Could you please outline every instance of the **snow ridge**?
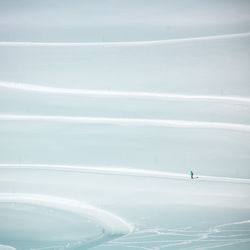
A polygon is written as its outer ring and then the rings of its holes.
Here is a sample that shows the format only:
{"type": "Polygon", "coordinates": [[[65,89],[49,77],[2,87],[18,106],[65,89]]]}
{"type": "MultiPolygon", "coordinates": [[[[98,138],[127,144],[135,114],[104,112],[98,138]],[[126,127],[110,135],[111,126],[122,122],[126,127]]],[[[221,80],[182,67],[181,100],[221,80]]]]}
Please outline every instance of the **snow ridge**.
{"type": "Polygon", "coordinates": [[[19,90],[24,91],[36,92],[40,93],[53,94],[76,95],[85,96],[91,96],[112,97],[125,98],[129,98],[160,99],[172,100],[193,101],[224,101],[229,102],[250,103],[250,98],[246,97],[228,96],[204,95],[191,95],[185,94],[163,93],[141,92],[119,91],[92,90],[84,89],[62,88],[57,88],[53,87],[34,84],[21,83],[4,81],[0,81],[0,87],[19,90]]]}
{"type": "Polygon", "coordinates": [[[250,33],[249,32],[245,33],[229,34],[209,36],[197,37],[192,37],[172,39],[165,40],[143,41],[120,42],[10,42],[4,41],[0,42],[0,46],[23,47],[116,47],[127,46],[125,47],[132,46],[145,46],[160,45],[180,43],[187,42],[191,42],[211,40],[224,39],[232,38],[249,37],[250,33]]]}
{"type": "Polygon", "coordinates": [[[69,122],[73,123],[96,124],[106,124],[110,125],[131,126],[143,126],[164,127],[187,128],[213,129],[219,129],[237,131],[245,132],[250,133],[250,125],[238,124],[230,123],[208,122],[193,121],[179,120],[171,120],[149,119],[120,118],[99,117],[65,116],[31,115],[22,115],[4,114],[0,114],[0,120],[13,121],[13,120],[20,121],[35,121],[58,122],[69,122]]]}
{"type": "MultiPolygon", "coordinates": [[[[142,169],[137,169],[126,167],[112,166],[114,167],[106,166],[91,166],[81,165],[83,166],[75,165],[68,165],[46,164],[28,164],[22,163],[24,164],[6,163],[0,163],[0,169],[6,169],[4,168],[11,169],[9,168],[20,169],[45,170],[58,171],[71,171],[101,174],[124,175],[142,177],[167,178],[176,179],[190,179],[190,176],[186,174],[168,172],[142,169]]],[[[200,180],[207,181],[220,182],[241,183],[250,184],[250,179],[236,178],[225,177],[205,176],[199,176],[200,180]]]]}
{"type": "Polygon", "coordinates": [[[75,200],[62,198],[53,196],[31,194],[25,193],[0,193],[0,202],[11,202],[26,203],[41,206],[51,207],[52,208],[69,211],[77,214],[90,217],[94,219],[103,226],[106,234],[113,235],[121,235],[131,233],[134,229],[134,227],[123,219],[114,214],[99,208],[93,206],[86,203],[75,200]]]}

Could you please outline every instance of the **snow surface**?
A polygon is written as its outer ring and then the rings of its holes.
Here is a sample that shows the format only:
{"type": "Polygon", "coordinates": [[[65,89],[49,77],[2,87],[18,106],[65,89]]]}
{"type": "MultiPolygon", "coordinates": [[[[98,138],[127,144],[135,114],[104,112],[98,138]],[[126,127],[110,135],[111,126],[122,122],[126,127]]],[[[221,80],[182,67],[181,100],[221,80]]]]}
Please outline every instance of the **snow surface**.
{"type": "Polygon", "coordinates": [[[131,1],[115,0],[61,0],[49,1],[14,0],[0,2],[0,195],[0,249],[95,249],[99,250],[148,249],[250,249],[250,70],[249,50],[250,38],[250,2],[246,0],[233,1],[229,0],[186,0],[182,1],[146,0],[131,1]],[[192,169],[195,179],[191,180],[189,174],[192,169]]]}

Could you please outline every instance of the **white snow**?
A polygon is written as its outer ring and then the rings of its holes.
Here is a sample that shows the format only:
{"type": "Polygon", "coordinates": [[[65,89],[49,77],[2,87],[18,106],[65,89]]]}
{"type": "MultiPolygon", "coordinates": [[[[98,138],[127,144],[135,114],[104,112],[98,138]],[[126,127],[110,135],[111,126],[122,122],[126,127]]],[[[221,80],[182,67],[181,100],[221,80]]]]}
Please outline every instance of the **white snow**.
{"type": "Polygon", "coordinates": [[[250,72],[249,52],[250,36],[250,2],[243,0],[236,1],[158,0],[151,1],[95,0],[68,0],[43,1],[15,0],[0,2],[0,221],[0,249],[92,249],[103,250],[146,249],[150,250],[171,249],[249,249],[250,245],[250,72]],[[191,169],[196,179],[189,178],[191,169]]]}
{"type": "Polygon", "coordinates": [[[188,100],[192,101],[196,100],[205,101],[212,101],[233,102],[246,103],[250,102],[250,98],[246,98],[230,96],[218,96],[196,95],[184,95],[168,93],[157,93],[135,92],[124,92],[111,91],[95,90],[79,89],[59,88],[55,88],[47,86],[44,86],[36,84],[19,83],[7,82],[0,81],[0,86],[2,87],[21,90],[26,91],[30,91],[42,93],[61,94],[90,96],[99,96],[114,97],[123,98],[121,97],[130,98],[143,98],[152,99],[183,100],[188,100]]]}
{"type": "Polygon", "coordinates": [[[0,42],[0,46],[7,47],[5,46],[23,47],[27,47],[25,46],[32,47],[97,47],[95,46],[101,47],[105,47],[109,46],[114,47],[119,46],[117,47],[126,46],[145,46],[162,45],[174,43],[192,42],[201,41],[212,40],[223,39],[232,38],[249,37],[250,33],[248,32],[246,33],[233,34],[219,35],[213,36],[193,37],[187,38],[171,39],[165,40],[147,41],[125,42],[90,42],[80,43],[72,43],[58,42],[60,43],[50,42],[49,43],[41,42],[0,42]]]}

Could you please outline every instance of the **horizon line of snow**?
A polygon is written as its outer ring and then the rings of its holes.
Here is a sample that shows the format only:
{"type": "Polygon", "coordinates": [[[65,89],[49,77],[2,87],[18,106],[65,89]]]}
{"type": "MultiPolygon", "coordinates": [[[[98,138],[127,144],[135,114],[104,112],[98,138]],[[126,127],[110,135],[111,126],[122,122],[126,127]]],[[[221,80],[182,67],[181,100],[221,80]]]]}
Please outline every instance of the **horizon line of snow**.
{"type": "Polygon", "coordinates": [[[0,42],[0,46],[10,46],[19,47],[17,46],[26,47],[105,47],[109,47],[132,46],[142,46],[159,45],[188,42],[197,41],[212,40],[232,38],[246,37],[250,37],[250,32],[246,32],[244,33],[227,34],[221,35],[216,35],[199,37],[177,38],[164,40],[140,41],[118,42],[18,42],[2,41],[0,42]]]}
{"type": "Polygon", "coordinates": [[[115,235],[126,234],[133,232],[134,226],[129,223],[122,218],[112,213],[102,209],[81,201],[53,196],[43,195],[37,195],[26,193],[0,193],[0,203],[13,202],[17,202],[48,207],[62,210],[75,213],[82,216],[86,216],[96,220],[96,222],[101,224],[105,230],[105,232],[111,235],[115,235]]]}
{"type": "Polygon", "coordinates": [[[246,103],[250,103],[250,98],[244,97],[224,96],[202,95],[191,95],[181,94],[163,93],[141,92],[117,91],[93,90],[82,89],[62,88],[58,88],[46,86],[29,84],[25,83],[10,82],[6,81],[0,81],[0,87],[25,91],[53,94],[81,95],[88,96],[120,97],[125,98],[135,98],[158,99],[162,99],[185,100],[190,100],[211,101],[209,100],[218,101],[241,102],[246,103]]]}
{"type": "MultiPolygon", "coordinates": [[[[0,169],[12,168],[17,169],[21,168],[22,169],[42,170],[69,171],[83,172],[87,173],[102,174],[106,174],[126,176],[145,177],[163,178],[180,179],[190,179],[190,175],[156,170],[137,169],[133,168],[119,167],[97,166],[74,165],[70,165],[48,164],[35,164],[13,163],[0,163],[0,169]]],[[[209,176],[199,175],[200,180],[219,182],[224,182],[239,183],[250,184],[250,179],[239,178],[227,177],[223,177],[209,176]]]]}
{"type": "Polygon", "coordinates": [[[245,132],[250,132],[250,125],[238,124],[229,123],[207,122],[196,121],[178,120],[171,120],[149,119],[125,118],[117,118],[97,117],[61,116],[36,115],[22,115],[4,114],[0,114],[0,120],[5,121],[13,121],[11,120],[20,121],[37,121],[60,122],[70,122],[74,123],[97,124],[106,124],[110,125],[131,126],[143,126],[164,127],[187,128],[213,129],[218,129],[238,131],[245,132]]]}

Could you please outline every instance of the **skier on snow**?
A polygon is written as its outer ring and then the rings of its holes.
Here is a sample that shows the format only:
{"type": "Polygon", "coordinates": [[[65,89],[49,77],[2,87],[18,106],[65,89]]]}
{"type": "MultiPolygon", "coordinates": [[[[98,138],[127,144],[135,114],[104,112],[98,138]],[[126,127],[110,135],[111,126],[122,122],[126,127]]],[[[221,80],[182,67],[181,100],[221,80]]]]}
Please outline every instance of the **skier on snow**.
{"type": "Polygon", "coordinates": [[[193,172],[191,170],[190,175],[191,173],[191,179],[193,179],[193,172]]]}

